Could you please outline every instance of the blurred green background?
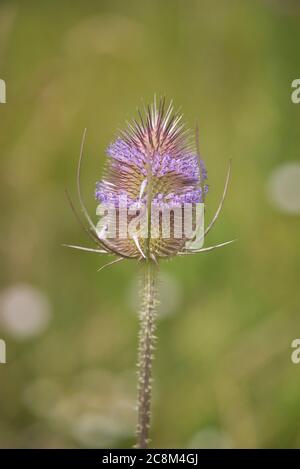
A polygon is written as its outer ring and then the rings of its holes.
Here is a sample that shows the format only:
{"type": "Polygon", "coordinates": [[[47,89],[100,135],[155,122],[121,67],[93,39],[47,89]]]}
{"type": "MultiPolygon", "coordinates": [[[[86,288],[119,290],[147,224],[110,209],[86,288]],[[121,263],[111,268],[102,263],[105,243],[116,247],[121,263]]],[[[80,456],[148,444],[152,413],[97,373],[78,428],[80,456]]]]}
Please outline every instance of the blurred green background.
{"type": "Polygon", "coordinates": [[[181,106],[189,126],[199,120],[201,152],[208,168],[210,191],[207,200],[207,221],[213,214],[222,193],[228,159],[233,158],[233,175],[222,215],[205,245],[240,238],[236,244],[214,252],[177,259],[162,265],[161,306],[156,354],[152,438],[152,447],[300,447],[300,366],[291,362],[291,340],[300,337],[300,221],[299,132],[300,106],[291,102],[291,81],[299,77],[300,6],[298,0],[108,1],[0,1],[0,77],[7,82],[7,103],[0,105],[1,204],[0,337],[6,341],[8,363],[0,365],[0,447],[131,447],[134,442],[137,331],[136,292],[137,265],[129,261],[97,273],[104,260],[94,254],[72,251],[60,246],[64,243],[90,245],[68,206],[64,192],[66,187],[75,195],[75,171],[83,128],[88,127],[82,186],[90,213],[95,214],[94,183],[101,178],[106,148],[141,103],[161,94],[174,99],[175,106],[181,106]]]}

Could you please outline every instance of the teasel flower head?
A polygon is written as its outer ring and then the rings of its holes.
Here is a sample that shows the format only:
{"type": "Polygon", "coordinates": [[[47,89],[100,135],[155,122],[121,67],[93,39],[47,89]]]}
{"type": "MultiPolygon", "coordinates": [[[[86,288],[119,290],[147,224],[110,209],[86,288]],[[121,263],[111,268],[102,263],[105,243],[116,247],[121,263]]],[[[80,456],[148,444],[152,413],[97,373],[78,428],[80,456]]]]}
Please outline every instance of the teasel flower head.
{"type": "MultiPolygon", "coordinates": [[[[83,136],[77,174],[77,186],[80,206],[88,224],[84,229],[98,246],[98,249],[67,245],[74,248],[104,254],[113,254],[118,257],[108,265],[126,259],[149,260],[157,261],[179,255],[187,255],[210,250],[221,247],[232,242],[227,242],[208,247],[195,248],[185,236],[184,224],[185,218],[183,211],[187,205],[194,207],[202,204],[205,208],[205,198],[208,191],[206,163],[200,158],[198,131],[197,127],[195,134],[184,124],[182,113],[174,111],[172,103],[166,105],[165,98],[161,98],[157,106],[155,98],[153,104],[144,107],[142,112],[138,109],[138,117],[127,123],[127,129],[119,131],[117,139],[107,147],[107,162],[103,177],[96,185],[95,196],[100,205],[114,211],[116,227],[115,236],[106,236],[106,226],[101,230],[95,225],[85,206],[81,192],[80,177],[86,129],[83,136]],[[161,216],[153,217],[153,213],[167,212],[170,216],[170,225],[169,236],[163,236],[161,216]],[[125,235],[120,235],[120,213],[124,208],[127,212],[125,235]],[[142,214],[141,223],[137,224],[133,232],[129,229],[133,219],[142,214]],[[175,235],[179,222],[182,226],[181,236],[175,235]],[[180,218],[175,215],[182,211],[180,218]]],[[[223,206],[230,176],[230,165],[229,165],[223,194],[217,210],[212,220],[203,232],[203,240],[217,220],[223,206]]],[[[68,194],[67,194],[73,210],[78,220],[83,225],[68,194]]],[[[195,216],[192,221],[195,225],[195,216]]]]}
{"type": "MultiPolygon", "coordinates": [[[[145,213],[148,225],[145,233],[145,228],[135,231],[134,235],[122,239],[118,236],[110,241],[116,251],[129,257],[138,258],[151,258],[156,260],[173,256],[179,253],[184,247],[187,240],[183,231],[181,236],[176,236],[175,230],[176,222],[182,223],[182,212],[177,222],[175,212],[178,214],[178,208],[183,210],[187,204],[193,205],[203,203],[208,187],[206,183],[207,175],[205,165],[197,153],[191,140],[191,134],[182,121],[182,115],[174,110],[171,102],[166,108],[165,100],[161,99],[157,107],[155,100],[152,105],[145,108],[143,113],[138,112],[139,118],[127,123],[127,129],[120,132],[119,136],[107,149],[108,160],[105,177],[96,185],[96,198],[100,203],[115,207],[118,211],[123,200],[128,207],[136,208],[139,213],[145,213]],[[156,213],[168,213],[170,217],[170,231],[167,237],[162,235],[162,222],[157,219],[156,224],[157,234],[153,236],[153,227],[155,223],[153,213],[156,208],[156,213]]],[[[128,217],[128,223],[137,215],[135,213],[128,217]]]]}

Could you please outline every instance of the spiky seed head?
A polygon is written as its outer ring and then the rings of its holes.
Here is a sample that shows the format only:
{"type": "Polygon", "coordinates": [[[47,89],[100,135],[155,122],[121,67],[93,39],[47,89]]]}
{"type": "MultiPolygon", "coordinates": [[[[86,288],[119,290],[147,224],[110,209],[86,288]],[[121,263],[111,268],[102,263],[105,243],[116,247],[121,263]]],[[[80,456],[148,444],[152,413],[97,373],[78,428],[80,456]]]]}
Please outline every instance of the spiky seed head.
{"type": "MultiPolygon", "coordinates": [[[[146,107],[142,112],[138,111],[138,118],[127,124],[127,129],[120,132],[119,136],[107,149],[108,160],[104,177],[96,186],[96,199],[103,204],[115,207],[118,213],[121,201],[126,200],[127,207],[138,207],[139,211],[148,208],[155,207],[159,210],[169,210],[171,215],[171,227],[170,236],[166,238],[162,236],[152,236],[150,230],[147,237],[139,235],[123,239],[117,236],[109,241],[121,256],[158,258],[175,256],[185,245],[186,240],[183,235],[180,239],[174,236],[174,227],[176,223],[173,210],[177,208],[183,209],[185,204],[192,204],[203,203],[208,187],[206,183],[207,175],[204,163],[200,158],[191,139],[191,133],[182,122],[182,115],[175,112],[171,103],[166,107],[163,97],[157,107],[155,99],[153,104],[146,107]]],[[[135,215],[128,216],[128,224],[135,215]]]]}

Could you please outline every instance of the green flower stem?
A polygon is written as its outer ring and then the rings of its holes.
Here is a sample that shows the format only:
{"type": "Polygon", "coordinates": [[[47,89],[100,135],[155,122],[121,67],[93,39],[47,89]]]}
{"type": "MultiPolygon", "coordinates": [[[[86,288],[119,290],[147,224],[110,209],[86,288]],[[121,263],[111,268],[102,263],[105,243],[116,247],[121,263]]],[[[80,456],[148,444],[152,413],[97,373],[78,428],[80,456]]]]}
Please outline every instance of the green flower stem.
{"type": "Polygon", "coordinates": [[[144,265],[142,292],[142,305],[140,315],[139,350],[138,357],[138,396],[137,401],[138,407],[137,438],[136,448],[147,448],[149,441],[149,435],[151,416],[152,373],[152,367],[155,339],[154,335],[156,324],[157,288],[157,281],[158,267],[153,261],[147,260],[144,265]]]}

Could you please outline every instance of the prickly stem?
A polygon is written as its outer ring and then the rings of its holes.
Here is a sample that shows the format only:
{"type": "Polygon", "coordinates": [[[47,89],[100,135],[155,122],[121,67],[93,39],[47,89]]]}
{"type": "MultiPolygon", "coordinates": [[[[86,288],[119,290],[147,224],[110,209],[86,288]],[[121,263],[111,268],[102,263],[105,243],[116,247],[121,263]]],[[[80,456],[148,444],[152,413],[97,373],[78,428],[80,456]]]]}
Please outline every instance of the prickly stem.
{"type": "Polygon", "coordinates": [[[137,439],[136,448],[147,448],[149,443],[149,434],[151,419],[151,405],[152,383],[152,366],[155,342],[156,339],[154,335],[156,324],[157,290],[157,283],[158,267],[152,260],[146,260],[144,266],[142,292],[142,302],[140,314],[139,351],[138,352],[138,395],[137,400],[138,414],[137,431],[136,430],[137,439]]]}

